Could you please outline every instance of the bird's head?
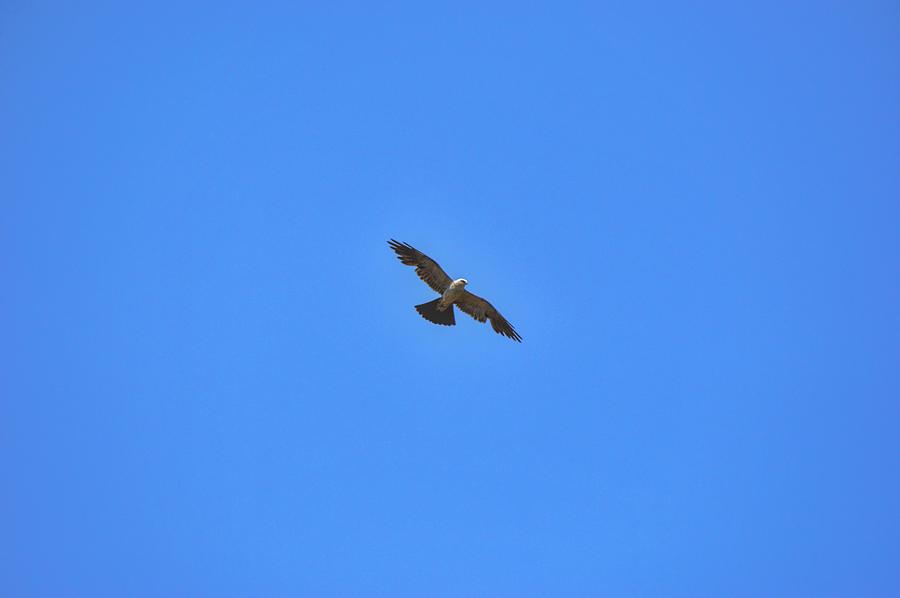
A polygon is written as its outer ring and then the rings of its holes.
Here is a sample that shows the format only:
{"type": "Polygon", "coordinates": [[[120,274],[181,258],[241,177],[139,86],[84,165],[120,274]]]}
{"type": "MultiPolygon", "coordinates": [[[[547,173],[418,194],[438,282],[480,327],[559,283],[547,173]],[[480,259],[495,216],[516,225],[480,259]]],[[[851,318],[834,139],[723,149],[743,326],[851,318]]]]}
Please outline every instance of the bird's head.
{"type": "Polygon", "coordinates": [[[461,286],[465,286],[468,284],[468,280],[464,278],[462,278],[457,281],[461,286]]]}

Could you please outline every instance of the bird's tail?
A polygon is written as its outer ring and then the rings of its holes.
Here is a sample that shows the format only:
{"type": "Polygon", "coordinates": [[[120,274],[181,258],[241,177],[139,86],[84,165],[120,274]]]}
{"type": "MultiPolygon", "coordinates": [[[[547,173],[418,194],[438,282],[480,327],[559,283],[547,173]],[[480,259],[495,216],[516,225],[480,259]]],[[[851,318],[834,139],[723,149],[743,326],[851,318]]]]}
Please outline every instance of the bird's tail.
{"type": "Polygon", "coordinates": [[[455,325],[455,319],[453,305],[449,305],[444,311],[437,310],[440,298],[430,302],[415,306],[416,311],[425,319],[436,324],[450,326],[455,325]]]}

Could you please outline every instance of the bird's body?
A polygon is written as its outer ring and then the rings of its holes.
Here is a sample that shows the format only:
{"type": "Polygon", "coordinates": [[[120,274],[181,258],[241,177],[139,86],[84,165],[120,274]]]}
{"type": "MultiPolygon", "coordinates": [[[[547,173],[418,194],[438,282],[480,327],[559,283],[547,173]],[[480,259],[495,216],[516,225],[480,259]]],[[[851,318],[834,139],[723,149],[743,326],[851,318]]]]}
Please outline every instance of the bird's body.
{"type": "Polygon", "coordinates": [[[462,297],[465,290],[465,287],[468,281],[465,279],[458,279],[453,281],[447,289],[442,295],[438,307],[441,312],[451,307],[458,300],[462,297]]]}
{"type": "Polygon", "coordinates": [[[454,304],[462,311],[482,323],[489,320],[494,331],[520,343],[521,337],[507,320],[486,300],[466,290],[467,280],[463,278],[452,280],[434,260],[406,243],[401,243],[392,239],[387,243],[396,252],[399,260],[405,265],[414,266],[417,274],[425,283],[441,296],[433,301],[415,306],[418,313],[427,320],[433,323],[450,326],[455,325],[454,304]]]}

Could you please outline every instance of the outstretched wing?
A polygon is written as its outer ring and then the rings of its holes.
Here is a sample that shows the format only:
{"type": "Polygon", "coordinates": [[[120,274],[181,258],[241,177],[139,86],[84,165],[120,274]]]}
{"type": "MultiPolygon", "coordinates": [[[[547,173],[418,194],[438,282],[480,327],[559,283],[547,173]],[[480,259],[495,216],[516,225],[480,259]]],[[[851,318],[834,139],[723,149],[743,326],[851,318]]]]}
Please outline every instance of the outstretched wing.
{"type": "Polygon", "coordinates": [[[516,341],[521,342],[521,337],[507,320],[486,300],[465,290],[455,304],[460,310],[482,323],[489,319],[493,330],[499,334],[503,335],[516,341]]]}
{"type": "Polygon", "coordinates": [[[392,239],[387,244],[398,254],[398,258],[404,265],[415,266],[416,274],[437,293],[443,294],[453,281],[436,261],[407,244],[392,239]]]}

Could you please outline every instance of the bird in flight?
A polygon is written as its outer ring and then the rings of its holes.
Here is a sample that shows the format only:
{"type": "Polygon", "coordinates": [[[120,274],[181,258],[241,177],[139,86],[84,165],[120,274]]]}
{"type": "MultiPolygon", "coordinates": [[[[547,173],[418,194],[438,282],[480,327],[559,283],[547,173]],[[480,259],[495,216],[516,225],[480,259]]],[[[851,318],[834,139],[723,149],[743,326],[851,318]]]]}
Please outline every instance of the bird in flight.
{"type": "Polygon", "coordinates": [[[403,264],[415,267],[416,273],[430,288],[441,295],[438,299],[414,307],[421,316],[432,323],[449,326],[455,325],[454,304],[462,311],[482,323],[489,319],[494,331],[518,342],[522,340],[511,324],[486,300],[466,290],[467,280],[463,278],[454,280],[431,258],[408,244],[391,239],[388,244],[403,264]]]}

